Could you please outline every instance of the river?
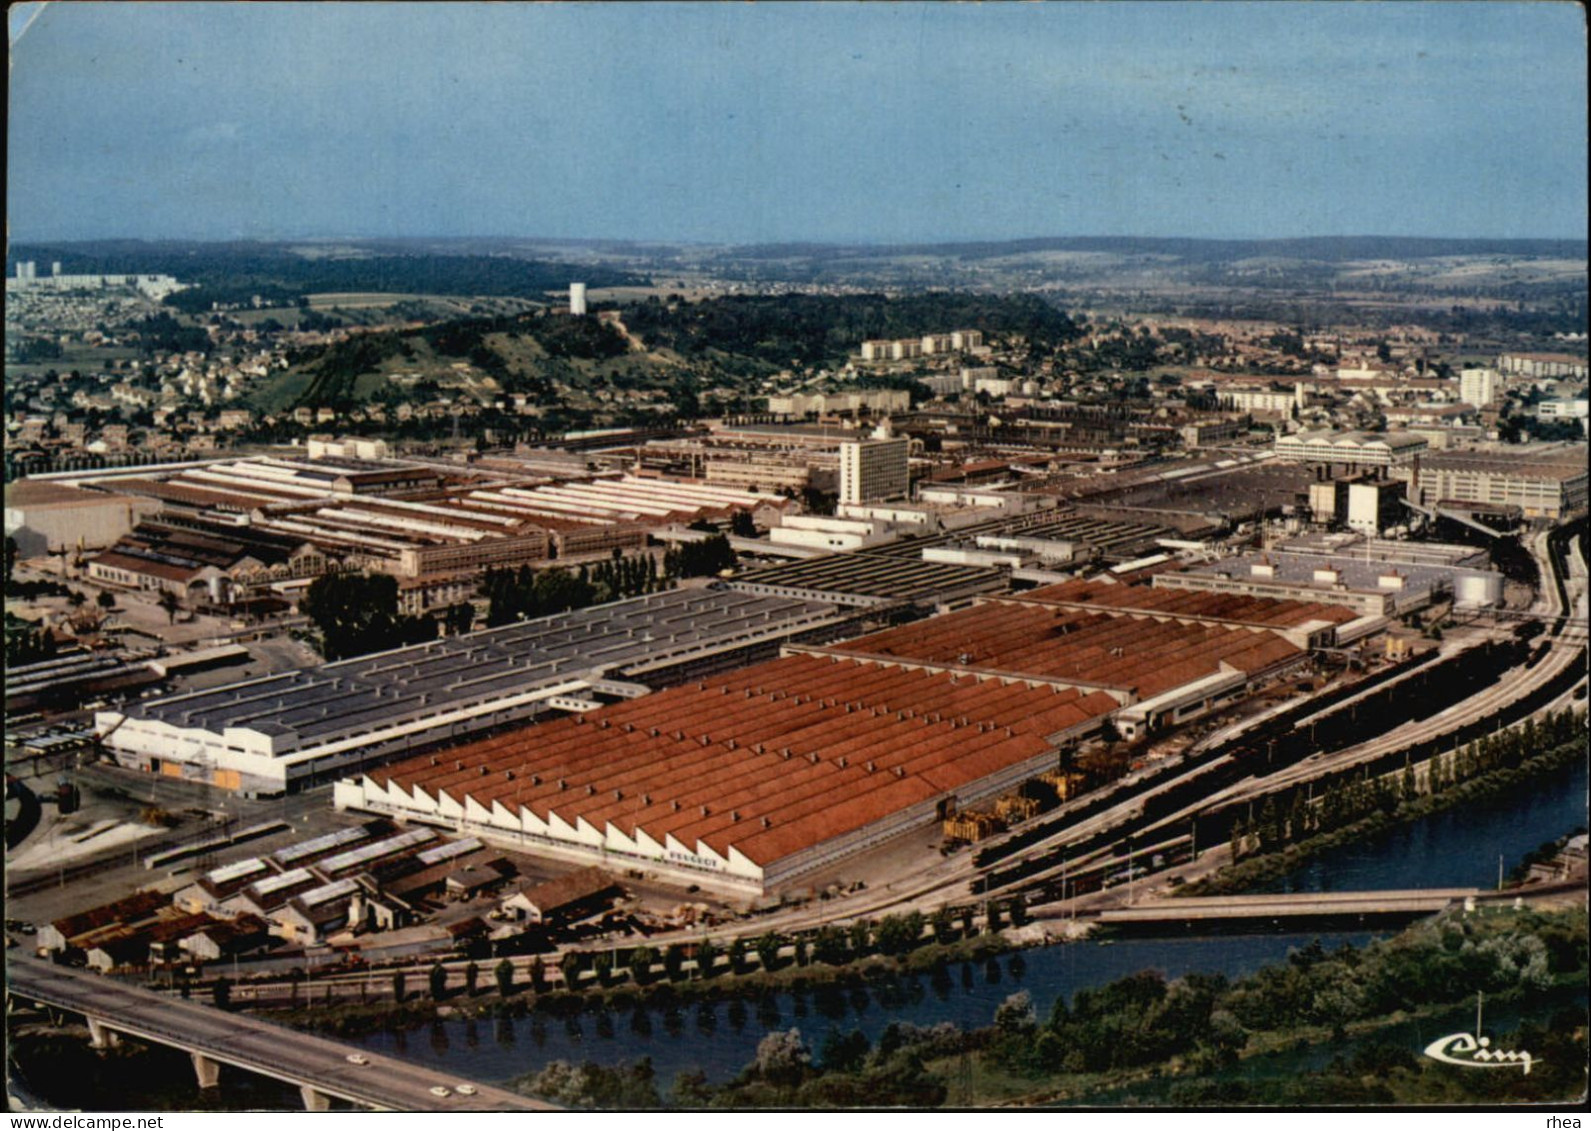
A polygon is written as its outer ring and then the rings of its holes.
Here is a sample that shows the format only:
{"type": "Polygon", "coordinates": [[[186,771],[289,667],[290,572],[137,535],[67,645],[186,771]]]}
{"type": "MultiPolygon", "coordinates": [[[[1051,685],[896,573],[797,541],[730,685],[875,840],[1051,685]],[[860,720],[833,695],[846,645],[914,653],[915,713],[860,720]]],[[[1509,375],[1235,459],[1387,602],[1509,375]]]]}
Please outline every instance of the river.
{"type": "Polygon", "coordinates": [[[1203,939],[1084,942],[1009,953],[985,963],[951,965],[940,972],[861,987],[821,987],[796,996],[789,993],[687,1006],[671,1014],[647,1007],[621,1013],[587,1012],[571,1018],[540,1015],[510,1020],[444,1021],[406,1032],[380,1032],[353,1039],[372,1050],[440,1066],[488,1081],[502,1081],[537,1070],[552,1060],[622,1065],[648,1055],[665,1090],[677,1072],[700,1068],[715,1083],[732,1077],[752,1059],[758,1043],[768,1031],[797,1027],[815,1052],[828,1032],[858,1030],[874,1041],[892,1021],[929,1026],[946,1020],[968,1028],[990,1024],[996,1007],[1009,995],[1026,989],[1043,1018],[1057,996],[1100,985],[1147,968],[1159,969],[1169,980],[1195,970],[1240,975],[1285,957],[1287,951],[1319,937],[1327,947],[1364,943],[1372,936],[1361,933],[1230,936],[1215,942],[1203,939]]]}
{"type": "Polygon", "coordinates": [[[1588,761],[1581,759],[1475,804],[1454,808],[1327,852],[1296,871],[1255,889],[1259,891],[1338,891],[1468,887],[1492,888],[1497,884],[1499,855],[1506,873],[1518,865],[1526,853],[1587,823],[1588,761]]]}
{"type": "MultiPolygon", "coordinates": [[[[1269,934],[1073,943],[1008,955],[986,968],[953,966],[938,978],[901,979],[896,985],[797,998],[782,993],[763,1001],[721,1002],[700,1011],[693,1005],[670,1017],[655,1010],[476,1022],[446,1021],[408,1033],[382,1032],[359,1038],[365,1046],[497,1082],[535,1071],[554,1059],[621,1065],[649,1055],[664,1088],[678,1071],[699,1068],[715,1081],[731,1077],[752,1059],[758,1041],[770,1030],[797,1027],[814,1050],[830,1030],[858,1029],[874,1040],[892,1020],[928,1025],[946,1020],[969,1027],[986,1025],[1005,996],[1026,988],[1043,1016],[1058,995],[1098,986],[1141,969],[1157,969],[1170,979],[1194,970],[1239,975],[1284,958],[1288,950],[1319,936],[1325,945],[1361,944],[1372,936],[1364,933],[1269,934]]],[[[1499,853],[1511,869],[1527,851],[1586,822],[1587,763],[1580,761],[1474,805],[1437,814],[1332,852],[1271,885],[1271,890],[1373,890],[1494,885],[1499,853]]]]}

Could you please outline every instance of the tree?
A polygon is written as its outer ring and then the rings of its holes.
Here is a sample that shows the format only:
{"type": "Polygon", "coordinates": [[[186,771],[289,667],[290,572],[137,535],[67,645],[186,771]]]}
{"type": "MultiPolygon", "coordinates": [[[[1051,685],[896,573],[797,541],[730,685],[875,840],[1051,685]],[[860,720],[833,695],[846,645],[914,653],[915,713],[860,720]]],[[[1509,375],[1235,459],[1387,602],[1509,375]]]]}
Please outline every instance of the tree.
{"type": "Polygon", "coordinates": [[[698,976],[705,979],[713,976],[717,953],[717,949],[711,939],[704,938],[696,946],[695,954],[698,976]]]}
{"type": "Polygon", "coordinates": [[[776,932],[768,931],[754,940],[753,946],[758,956],[761,967],[765,972],[774,970],[778,963],[779,952],[784,943],[784,939],[776,932]]]}
{"type": "Polygon", "coordinates": [[[448,607],[444,615],[444,624],[450,634],[459,635],[469,632],[473,625],[475,616],[474,606],[468,602],[461,602],[448,607]]]}
{"type": "Polygon", "coordinates": [[[404,970],[396,970],[392,976],[392,981],[393,993],[395,1001],[400,1002],[404,1001],[406,997],[406,976],[404,970]]]}
{"type": "Polygon", "coordinates": [[[670,980],[677,980],[682,973],[685,956],[684,947],[678,943],[672,943],[664,950],[663,961],[666,974],[670,980]]]}
{"type": "Polygon", "coordinates": [[[840,928],[830,925],[826,925],[818,930],[813,941],[813,959],[830,965],[843,965],[848,957],[845,934],[840,928]]]}
{"type": "Polygon", "coordinates": [[[737,561],[734,550],[729,546],[728,540],[723,534],[715,534],[699,542],[685,542],[667,551],[664,558],[665,572],[669,577],[685,577],[708,576],[734,567],[737,561]]]}
{"type": "Polygon", "coordinates": [[[225,1010],[229,1009],[231,997],[231,981],[224,976],[217,979],[212,988],[214,1003],[218,1009],[225,1010]]]}
{"type": "Polygon", "coordinates": [[[108,612],[116,606],[116,598],[111,592],[102,590],[97,597],[97,603],[100,608],[108,612]]]}
{"type": "Polygon", "coordinates": [[[867,1037],[857,1029],[842,1034],[838,1029],[831,1029],[826,1036],[820,1050],[819,1059],[822,1069],[826,1072],[837,1072],[848,1073],[858,1071],[863,1065],[870,1047],[867,1037]]]}
{"type": "Polygon", "coordinates": [[[699,1070],[680,1071],[676,1077],[670,1093],[671,1106],[677,1109],[697,1109],[707,1107],[711,1099],[711,1090],[705,1073],[699,1070]]]}
{"type": "Polygon", "coordinates": [[[878,948],[885,954],[896,955],[905,953],[915,948],[921,941],[923,918],[920,913],[914,912],[904,916],[887,915],[879,922],[877,933],[878,948]]]}
{"type": "Polygon", "coordinates": [[[300,611],[314,623],[319,635],[319,648],[323,657],[329,661],[380,651],[435,638],[438,626],[434,618],[401,616],[398,612],[398,587],[396,579],[389,575],[344,572],[322,575],[310,585],[300,603],[300,611]]]}
{"type": "Polygon", "coordinates": [[[4,540],[4,581],[8,590],[13,581],[15,568],[20,556],[19,546],[15,538],[7,535],[4,540]]]}
{"type": "Polygon", "coordinates": [[[801,1037],[800,1029],[770,1032],[759,1042],[755,1058],[750,1068],[759,1077],[771,1084],[789,1087],[800,1083],[807,1073],[811,1060],[810,1053],[801,1037]]]}
{"type": "Polygon", "coordinates": [[[657,960],[657,953],[654,947],[644,945],[632,948],[629,957],[629,968],[633,979],[638,985],[644,984],[649,980],[652,967],[657,960]]]}
{"type": "Polygon", "coordinates": [[[27,620],[7,611],[4,615],[5,664],[10,667],[51,659],[56,653],[56,644],[54,636],[42,623],[27,620]]]}
{"type": "Polygon", "coordinates": [[[566,989],[572,990],[578,988],[579,976],[585,966],[585,957],[580,951],[567,951],[560,960],[560,971],[566,989]]]}
{"type": "Polygon", "coordinates": [[[754,538],[758,535],[755,521],[749,511],[736,510],[731,517],[731,533],[737,537],[754,538]]]}
{"type": "Polygon", "coordinates": [[[172,591],[163,589],[160,594],[157,602],[160,608],[168,614],[168,624],[174,624],[176,613],[180,607],[180,601],[172,591]]]}
{"type": "Polygon", "coordinates": [[[1037,1026],[1037,1019],[1031,996],[1027,990],[1022,990],[1007,997],[996,1010],[994,1016],[994,1026],[1003,1033],[1012,1034],[1031,1032],[1037,1026]]]}
{"type": "Polygon", "coordinates": [[[464,989],[467,996],[475,993],[479,972],[478,964],[472,960],[467,965],[465,969],[465,984],[464,989]]]}
{"type": "Polygon", "coordinates": [[[429,986],[430,994],[433,1000],[440,1000],[445,994],[448,975],[446,970],[439,961],[433,965],[429,972],[429,986]]]}
{"type": "Polygon", "coordinates": [[[494,970],[495,978],[499,994],[505,997],[512,995],[514,987],[514,970],[512,962],[506,956],[497,965],[494,970]]]}
{"type": "Polygon", "coordinates": [[[76,590],[72,590],[67,597],[67,603],[74,609],[79,609],[85,604],[87,599],[81,591],[76,590]]]}

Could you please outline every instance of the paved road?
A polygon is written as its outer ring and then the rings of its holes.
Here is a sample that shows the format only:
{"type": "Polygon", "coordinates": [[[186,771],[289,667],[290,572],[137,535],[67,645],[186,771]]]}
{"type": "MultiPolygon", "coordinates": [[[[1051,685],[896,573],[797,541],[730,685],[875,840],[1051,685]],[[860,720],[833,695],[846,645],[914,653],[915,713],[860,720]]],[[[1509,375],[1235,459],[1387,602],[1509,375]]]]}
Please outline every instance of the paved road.
{"type": "Polygon", "coordinates": [[[368,1064],[356,1065],[346,1059],[354,1048],[326,1038],[283,1028],[248,1016],[168,997],[99,976],[14,954],[8,955],[7,993],[100,1019],[116,1031],[200,1053],[217,1061],[299,1085],[308,1084],[324,1094],[378,1109],[400,1111],[557,1111],[552,1105],[427,1068],[367,1052],[368,1064]],[[443,1086],[451,1094],[439,1098],[429,1089],[443,1086]],[[475,1087],[475,1095],[459,1095],[460,1085],[475,1087]]]}

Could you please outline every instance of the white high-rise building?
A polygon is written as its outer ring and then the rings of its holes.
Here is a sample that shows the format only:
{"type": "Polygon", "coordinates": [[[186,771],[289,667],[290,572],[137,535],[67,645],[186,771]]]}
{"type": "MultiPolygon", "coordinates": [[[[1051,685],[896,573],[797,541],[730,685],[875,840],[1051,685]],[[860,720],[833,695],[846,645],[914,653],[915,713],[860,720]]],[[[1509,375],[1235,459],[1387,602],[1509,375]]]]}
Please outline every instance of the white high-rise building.
{"type": "Polygon", "coordinates": [[[570,284],[569,297],[570,311],[571,315],[585,315],[587,312],[586,283],[575,282],[570,284]]]}
{"type": "Polygon", "coordinates": [[[1501,387],[1500,373],[1495,368],[1464,368],[1460,375],[1460,399],[1465,403],[1481,407],[1489,405],[1496,399],[1501,387]]]}
{"type": "Polygon", "coordinates": [[[903,497],[909,495],[910,483],[908,460],[910,441],[906,436],[843,442],[840,446],[839,502],[857,504],[903,497]]]}

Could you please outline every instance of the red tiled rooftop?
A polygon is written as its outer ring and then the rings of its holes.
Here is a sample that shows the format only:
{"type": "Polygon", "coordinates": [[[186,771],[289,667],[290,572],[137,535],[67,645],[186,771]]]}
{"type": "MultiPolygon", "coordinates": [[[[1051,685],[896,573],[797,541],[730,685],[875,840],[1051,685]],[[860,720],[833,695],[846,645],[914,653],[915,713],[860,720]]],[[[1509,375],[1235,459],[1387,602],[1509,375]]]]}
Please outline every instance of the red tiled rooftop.
{"type": "Polygon", "coordinates": [[[1235,594],[1152,588],[1147,586],[1104,583],[1092,580],[1075,580],[1032,590],[1003,599],[1051,605],[1079,605],[1124,612],[1142,612],[1218,620],[1285,629],[1318,619],[1342,625],[1359,615],[1350,608],[1338,605],[1235,594]]]}
{"type": "Polygon", "coordinates": [[[915,802],[936,798],[1006,767],[1040,756],[1051,746],[1048,736],[1094,719],[1118,706],[1112,697],[997,680],[914,671],[815,656],[797,656],[754,666],[711,683],[690,684],[595,712],[494,736],[435,757],[425,755],[369,774],[370,779],[489,806],[495,803],[603,831],[610,825],[631,838],[643,833],[661,845],[670,836],[692,852],[701,841],[723,856],[733,847],[760,864],[863,827],[915,802]]]}
{"type": "Polygon", "coordinates": [[[1013,674],[1121,689],[1145,699],[1220,670],[1223,663],[1254,674],[1299,653],[1297,647],[1271,632],[1217,624],[1125,615],[1118,609],[1087,611],[1067,606],[1051,607],[1039,602],[1008,602],[1003,599],[832,646],[835,652],[1013,674]]]}

